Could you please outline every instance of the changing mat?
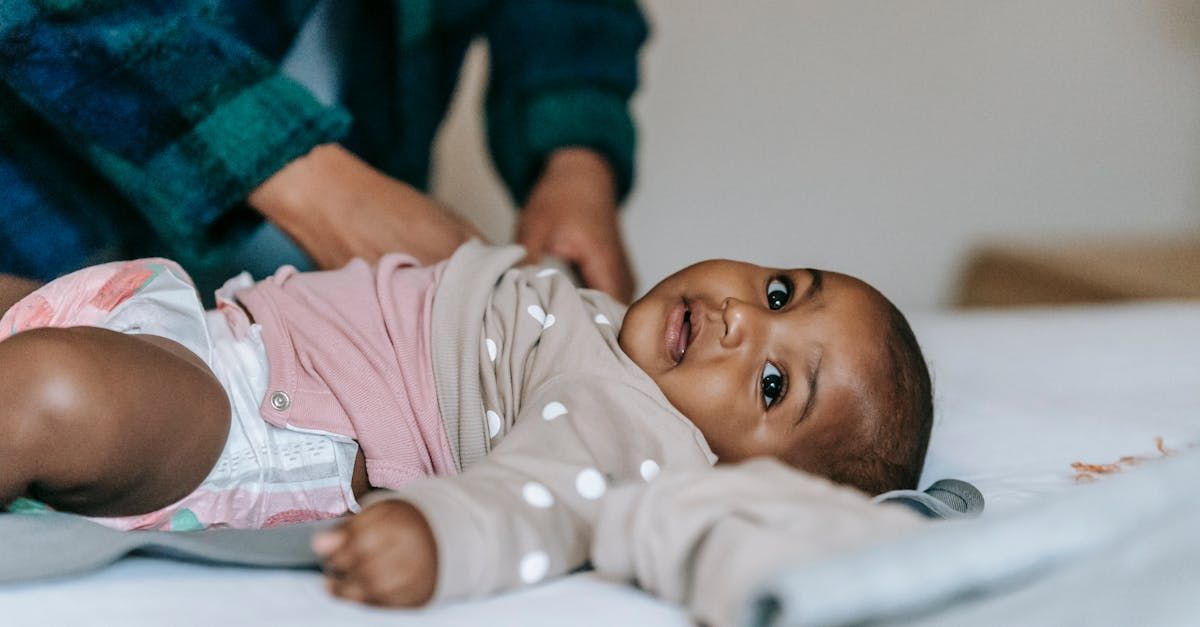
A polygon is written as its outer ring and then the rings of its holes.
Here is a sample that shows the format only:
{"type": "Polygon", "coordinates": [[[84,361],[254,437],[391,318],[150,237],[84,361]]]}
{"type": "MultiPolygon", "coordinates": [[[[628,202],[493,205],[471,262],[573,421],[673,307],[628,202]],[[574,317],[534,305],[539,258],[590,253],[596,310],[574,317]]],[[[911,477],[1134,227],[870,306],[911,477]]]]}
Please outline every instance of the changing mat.
{"type": "MultiPolygon", "coordinates": [[[[215,529],[187,532],[136,531],[130,532],[117,531],[76,515],[40,511],[26,514],[0,514],[0,584],[75,575],[108,566],[125,557],[135,555],[211,564],[280,568],[318,568],[319,562],[309,547],[310,536],[337,523],[335,519],[260,530],[215,529]]],[[[945,480],[936,483],[926,491],[898,490],[876,497],[876,503],[905,505],[931,518],[974,517],[983,511],[983,500],[978,491],[964,481],[945,480]]]]}
{"type": "Polygon", "coordinates": [[[54,512],[31,514],[3,514],[0,519],[0,584],[78,574],[107,566],[128,555],[141,555],[204,563],[279,568],[315,568],[318,560],[309,547],[309,540],[314,533],[335,523],[330,520],[304,523],[265,530],[210,530],[191,532],[124,532],[108,528],[80,516],[54,512]]]}

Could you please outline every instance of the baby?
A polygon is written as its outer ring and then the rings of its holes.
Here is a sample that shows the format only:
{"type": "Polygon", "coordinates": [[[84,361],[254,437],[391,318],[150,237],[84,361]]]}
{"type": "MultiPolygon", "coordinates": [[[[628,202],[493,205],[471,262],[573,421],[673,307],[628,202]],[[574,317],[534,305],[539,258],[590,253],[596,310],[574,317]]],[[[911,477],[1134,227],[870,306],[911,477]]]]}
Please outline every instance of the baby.
{"type": "Polygon", "coordinates": [[[58,279],[23,298],[0,319],[0,387],[0,505],[34,500],[123,529],[194,529],[214,526],[265,527],[359,512],[359,499],[375,486],[362,513],[313,540],[336,594],[368,602],[399,606],[484,594],[569,572],[586,562],[592,531],[610,485],[652,481],[661,470],[688,471],[763,455],[869,493],[915,487],[924,460],[932,413],[929,377],[917,343],[900,311],[869,285],[846,275],[809,269],[779,270],[720,259],[692,265],[663,280],[627,310],[599,292],[578,289],[552,269],[514,268],[523,250],[470,242],[441,264],[421,268],[405,255],[387,255],[374,267],[357,260],[339,271],[300,274],[287,267],[258,285],[238,276],[217,292],[218,309],[204,313],[184,271],[165,259],[99,266],[58,279]]]}

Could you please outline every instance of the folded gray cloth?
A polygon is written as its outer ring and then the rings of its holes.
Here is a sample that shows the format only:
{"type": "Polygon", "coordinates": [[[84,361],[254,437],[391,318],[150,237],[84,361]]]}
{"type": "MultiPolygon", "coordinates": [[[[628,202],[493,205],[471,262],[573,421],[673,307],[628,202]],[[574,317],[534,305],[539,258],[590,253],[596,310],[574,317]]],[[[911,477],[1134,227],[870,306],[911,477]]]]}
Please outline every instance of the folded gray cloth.
{"type": "Polygon", "coordinates": [[[970,483],[955,479],[943,479],[934,483],[923,491],[909,490],[895,490],[876,496],[873,502],[903,505],[927,517],[944,519],[977,517],[983,512],[985,503],[982,493],[970,483]]]}
{"type": "Polygon", "coordinates": [[[1051,495],[972,521],[956,521],[927,525],[921,530],[891,542],[865,546],[820,561],[784,569],[767,578],[746,600],[743,625],[760,627],[886,624],[930,621],[945,625],[1057,625],[1200,624],[1200,605],[1194,592],[1200,571],[1194,560],[1195,529],[1200,528],[1200,451],[1194,451],[1051,495]]]}
{"type": "Polygon", "coordinates": [[[312,535],[336,523],[332,520],[298,524],[265,530],[236,530],[224,529],[187,532],[123,532],[105,527],[82,517],[64,513],[49,512],[37,514],[0,514],[0,584],[75,575],[103,568],[130,554],[156,556],[203,563],[276,568],[315,568],[320,563],[308,544],[312,535]]]}

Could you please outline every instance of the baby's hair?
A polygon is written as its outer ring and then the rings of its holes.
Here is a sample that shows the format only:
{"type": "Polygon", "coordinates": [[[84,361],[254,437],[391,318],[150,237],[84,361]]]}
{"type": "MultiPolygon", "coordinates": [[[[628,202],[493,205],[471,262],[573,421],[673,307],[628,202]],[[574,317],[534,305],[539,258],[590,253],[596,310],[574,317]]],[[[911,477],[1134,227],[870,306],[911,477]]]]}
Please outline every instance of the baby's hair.
{"type": "Polygon", "coordinates": [[[878,485],[874,489],[874,494],[896,489],[916,489],[923,468],[933,421],[933,406],[932,383],[927,364],[919,344],[906,318],[889,300],[887,306],[889,330],[887,342],[892,378],[895,385],[892,401],[895,419],[883,422],[880,436],[877,440],[882,466],[877,474],[878,485]]]}
{"type": "Polygon", "coordinates": [[[908,321],[895,305],[881,295],[884,304],[886,361],[882,387],[877,392],[881,398],[863,404],[871,412],[879,414],[872,420],[863,420],[864,424],[871,425],[868,431],[834,444],[837,453],[822,474],[835,482],[852,486],[872,495],[898,489],[915,489],[922,471],[933,420],[932,382],[924,356],[908,321]]]}

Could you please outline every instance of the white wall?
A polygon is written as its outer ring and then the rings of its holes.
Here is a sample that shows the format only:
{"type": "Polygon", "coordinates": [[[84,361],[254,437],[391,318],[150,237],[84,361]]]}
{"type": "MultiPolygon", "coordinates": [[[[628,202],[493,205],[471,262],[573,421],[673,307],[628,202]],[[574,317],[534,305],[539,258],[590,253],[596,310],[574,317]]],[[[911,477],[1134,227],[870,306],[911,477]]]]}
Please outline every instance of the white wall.
{"type": "MultiPolygon", "coordinates": [[[[809,265],[851,272],[871,281],[905,308],[929,308],[947,301],[965,252],[983,237],[1200,228],[1200,0],[814,0],[734,2],[723,0],[649,0],[645,5],[655,32],[643,55],[644,87],[634,102],[641,130],[639,183],[625,210],[625,227],[643,290],[678,267],[702,258],[725,256],[784,266],[809,265]]],[[[486,58],[475,49],[466,72],[471,78],[439,140],[436,194],[481,221],[491,237],[507,241],[513,217],[482,148],[478,103],[486,58]]]]}

